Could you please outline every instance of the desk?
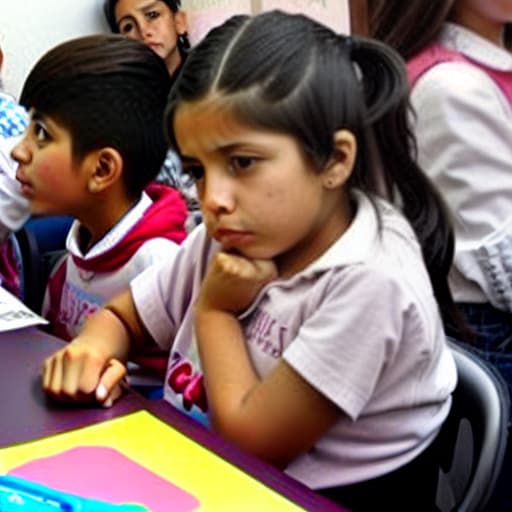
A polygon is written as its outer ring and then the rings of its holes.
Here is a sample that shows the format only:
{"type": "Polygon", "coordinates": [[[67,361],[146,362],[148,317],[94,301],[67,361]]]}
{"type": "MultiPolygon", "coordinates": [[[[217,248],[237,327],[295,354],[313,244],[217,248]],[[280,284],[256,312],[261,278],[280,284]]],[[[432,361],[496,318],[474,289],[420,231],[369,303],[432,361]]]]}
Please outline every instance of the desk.
{"type": "Polygon", "coordinates": [[[89,407],[61,407],[47,402],[40,386],[40,371],[43,359],[62,346],[63,342],[34,328],[10,332],[0,333],[0,403],[2,407],[0,418],[0,448],[49,436],[120,417],[131,412],[146,410],[189,438],[228,461],[278,493],[307,510],[316,511],[339,511],[343,509],[318,495],[273,467],[248,454],[244,453],[212,432],[205,429],[191,419],[162,400],[150,401],[135,393],[128,393],[109,409],[89,407]]]}

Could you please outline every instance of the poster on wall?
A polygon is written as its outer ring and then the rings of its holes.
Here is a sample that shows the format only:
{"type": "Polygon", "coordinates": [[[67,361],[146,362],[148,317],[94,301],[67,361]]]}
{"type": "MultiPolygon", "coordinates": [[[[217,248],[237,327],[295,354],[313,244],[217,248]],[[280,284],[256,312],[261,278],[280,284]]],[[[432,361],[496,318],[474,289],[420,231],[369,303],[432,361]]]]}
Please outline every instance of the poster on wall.
{"type": "Polygon", "coordinates": [[[211,0],[182,0],[182,8],[187,14],[191,44],[196,44],[211,28],[218,25],[231,16],[237,14],[251,15],[270,10],[278,9],[292,13],[300,13],[305,14],[331,28],[338,33],[348,34],[350,30],[350,20],[348,4],[347,0],[211,0]]]}

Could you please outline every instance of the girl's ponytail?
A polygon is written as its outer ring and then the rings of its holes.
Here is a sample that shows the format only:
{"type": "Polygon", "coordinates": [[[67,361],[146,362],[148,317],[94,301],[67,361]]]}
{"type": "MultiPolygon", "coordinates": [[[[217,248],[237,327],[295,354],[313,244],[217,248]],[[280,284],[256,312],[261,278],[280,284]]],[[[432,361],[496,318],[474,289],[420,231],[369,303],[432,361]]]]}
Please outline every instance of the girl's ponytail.
{"type": "Polygon", "coordinates": [[[440,194],[416,162],[416,144],[409,123],[408,85],[404,62],[398,54],[386,45],[370,39],[356,38],[351,41],[351,58],[359,70],[362,89],[366,104],[366,115],[367,131],[377,150],[371,155],[373,167],[381,170],[380,183],[386,197],[394,203],[399,205],[412,226],[420,243],[434,292],[445,321],[456,326],[467,335],[448,286],[448,274],[452,263],[454,251],[454,235],[447,208],[440,194]]]}

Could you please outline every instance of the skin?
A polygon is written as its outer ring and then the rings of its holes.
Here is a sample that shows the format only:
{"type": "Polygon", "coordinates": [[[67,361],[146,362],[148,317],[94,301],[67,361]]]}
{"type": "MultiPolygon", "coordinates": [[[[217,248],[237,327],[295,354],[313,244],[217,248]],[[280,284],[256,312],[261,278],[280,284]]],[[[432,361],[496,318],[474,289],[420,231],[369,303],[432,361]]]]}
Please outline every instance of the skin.
{"type": "Polygon", "coordinates": [[[458,0],[455,3],[451,18],[455,22],[475,32],[491,42],[505,49],[504,32],[504,28],[506,23],[512,22],[512,2],[509,0],[458,0]]]}
{"type": "Polygon", "coordinates": [[[81,250],[85,251],[102,237],[130,207],[133,201],[125,194],[121,179],[122,167],[122,159],[117,151],[107,147],[89,152],[81,160],[74,158],[72,150],[72,140],[69,131],[53,118],[31,110],[30,123],[23,137],[11,152],[12,156],[19,164],[16,177],[21,184],[21,192],[29,200],[31,213],[46,215],[68,215],[78,219],[90,234],[81,250]]]}
{"type": "Polygon", "coordinates": [[[151,48],[165,61],[171,76],[181,63],[181,57],[177,47],[178,35],[186,33],[187,29],[185,12],[179,11],[174,13],[162,0],[119,0],[115,7],[115,18],[121,34],[127,37],[139,40],[151,48]]]}
{"type": "MultiPolygon", "coordinates": [[[[262,378],[254,371],[237,314],[251,303],[265,284],[274,279],[294,275],[318,257],[346,231],[353,217],[345,184],[351,173],[355,157],[356,145],[352,133],[342,130],[334,134],[335,156],[319,174],[304,157],[295,140],[288,135],[256,129],[241,123],[214,97],[181,106],[176,113],[174,128],[185,169],[196,177],[202,211],[209,234],[221,242],[222,248],[211,261],[194,308],[196,333],[213,425],[217,431],[243,448],[281,468],[313,445],[340,418],[341,410],[311,386],[282,359],[269,374],[262,378]]],[[[116,313],[104,309],[90,317],[81,335],[70,344],[46,361],[43,376],[44,389],[53,396],[62,399],[84,400],[93,398],[107,404],[117,396],[121,375],[117,362],[126,360],[127,354],[142,344],[146,336],[129,291],[111,301],[116,313]]]]}

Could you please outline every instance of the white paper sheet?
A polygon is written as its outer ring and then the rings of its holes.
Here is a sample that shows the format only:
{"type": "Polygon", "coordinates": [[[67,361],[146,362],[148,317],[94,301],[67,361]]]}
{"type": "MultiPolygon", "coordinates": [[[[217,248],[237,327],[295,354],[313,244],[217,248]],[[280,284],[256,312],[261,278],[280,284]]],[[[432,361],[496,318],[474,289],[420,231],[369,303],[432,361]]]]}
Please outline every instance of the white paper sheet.
{"type": "Polygon", "coordinates": [[[5,289],[0,286],[0,332],[17,329],[29,326],[39,325],[49,323],[44,318],[38,315],[26,306],[17,298],[5,289]]]}

